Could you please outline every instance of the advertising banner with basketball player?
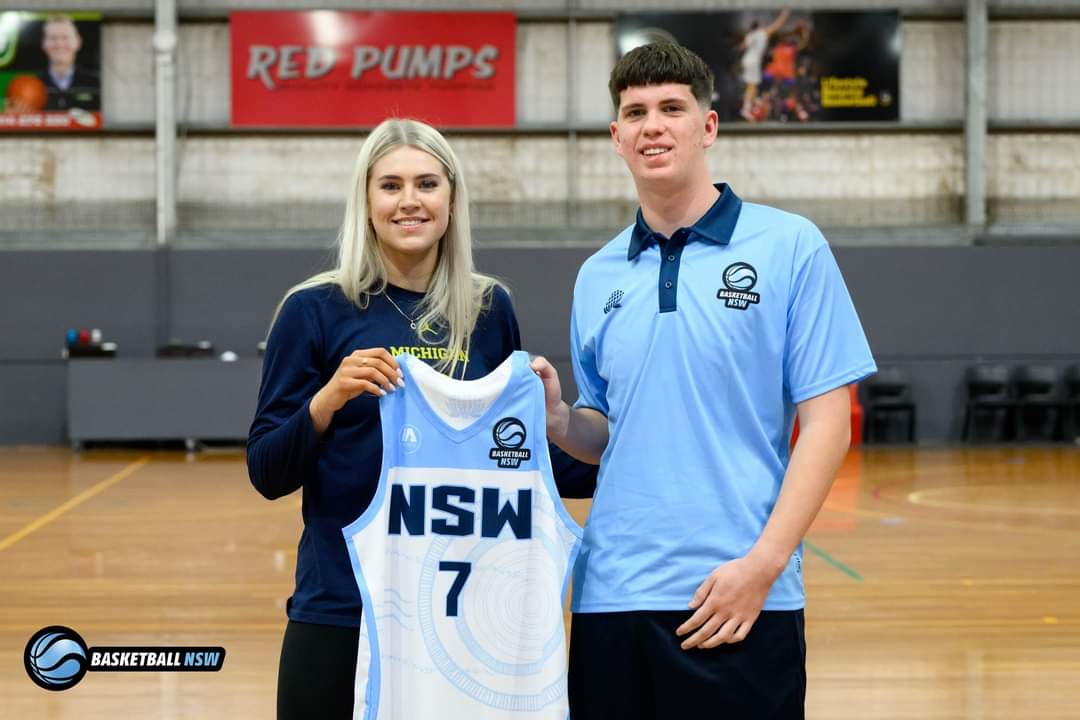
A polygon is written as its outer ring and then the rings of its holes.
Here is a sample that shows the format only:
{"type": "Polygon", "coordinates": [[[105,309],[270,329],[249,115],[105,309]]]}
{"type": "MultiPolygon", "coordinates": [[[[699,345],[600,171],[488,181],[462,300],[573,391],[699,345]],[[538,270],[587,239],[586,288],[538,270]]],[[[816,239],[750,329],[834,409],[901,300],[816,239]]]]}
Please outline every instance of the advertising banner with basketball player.
{"type": "Polygon", "coordinates": [[[0,11],[0,131],[73,131],[98,129],[102,125],[100,68],[101,62],[101,14],[88,12],[56,13],[0,11]]]}
{"type": "Polygon", "coordinates": [[[372,127],[389,116],[412,117],[440,127],[512,127],[515,123],[515,83],[516,19],[513,13],[379,12],[312,11],[308,12],[235,12],[230,15],[231,41],[231,113],[233,126],[280,127],[372,127]]]}
{"type": "Polygon", "coordinates": [[[722,122],[899,121],[900,20],[898,11],[816,11],[779,9],[732,12],[665,14],[624,14],[616,20],[616,46],[619,56],[638,46],[660,40],[675,41],[698,54],[715,73],[713,107],[722,122]]]}

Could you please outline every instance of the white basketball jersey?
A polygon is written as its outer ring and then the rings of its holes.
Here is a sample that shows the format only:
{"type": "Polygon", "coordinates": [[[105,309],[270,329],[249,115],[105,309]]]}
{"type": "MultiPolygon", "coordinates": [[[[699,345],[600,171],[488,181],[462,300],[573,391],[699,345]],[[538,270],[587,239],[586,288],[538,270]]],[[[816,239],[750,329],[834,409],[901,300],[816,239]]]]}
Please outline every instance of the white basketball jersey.
{"type": "Polygon", "coordinates": [[[759,28],[747,33],[745,40],[745,50],[742,59],[744,67],[755,65],[760,66],[766,49],[768,45],[768,33],[763,29],[759,28]]]}
{"type": "Polygon", "coordinates": [[[354,718],[368,720],[564,720],[568,717],[563,600],[582,532],[561,504],[554,482],[547,446],[543,386],[529,367],[528,354],[518,351],[486,377],[472,381],[452,380],[407,353],[398,357],[406,386],[380,399],[383,457],[378,489],[370,507],[344,531],[363,603],[357,671],[354,718]]]}

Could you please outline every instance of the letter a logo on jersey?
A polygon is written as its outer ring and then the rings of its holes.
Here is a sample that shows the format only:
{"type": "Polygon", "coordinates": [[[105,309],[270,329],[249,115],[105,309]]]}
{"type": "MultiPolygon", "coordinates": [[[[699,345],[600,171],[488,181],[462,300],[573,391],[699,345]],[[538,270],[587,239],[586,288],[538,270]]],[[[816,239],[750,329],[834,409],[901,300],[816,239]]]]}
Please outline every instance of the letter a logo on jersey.
{"type": "Polygon", "coordinates": [[[420,432],[415,426],[407,424],[402,427],[399,436],[399,442],[406,453],[415,453],[420,447],[420,432]]]}

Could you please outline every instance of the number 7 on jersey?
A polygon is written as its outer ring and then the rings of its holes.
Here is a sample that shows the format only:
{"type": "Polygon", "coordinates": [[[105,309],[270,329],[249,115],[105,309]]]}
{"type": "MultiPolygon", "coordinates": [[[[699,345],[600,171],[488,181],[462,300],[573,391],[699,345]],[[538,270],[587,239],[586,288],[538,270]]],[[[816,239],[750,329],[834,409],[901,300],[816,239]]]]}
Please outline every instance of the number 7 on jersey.
{"type": "Polygon", "coordinates": [[[439,571],[450,571],[459,573],[447,593],[446,606],[446,616],[455,618],[458,614],[458,598],[471,571],[471,563],[467,562],[445,561],[440,561],[439,566],[439,571]]]}

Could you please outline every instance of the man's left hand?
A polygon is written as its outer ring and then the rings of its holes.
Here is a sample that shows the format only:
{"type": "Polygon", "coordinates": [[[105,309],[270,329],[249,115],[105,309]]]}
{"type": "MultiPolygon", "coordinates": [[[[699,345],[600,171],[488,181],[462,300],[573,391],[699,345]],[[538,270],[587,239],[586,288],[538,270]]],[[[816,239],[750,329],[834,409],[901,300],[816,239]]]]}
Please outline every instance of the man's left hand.
{"type": "Polygon", "coordinates": [[[690,608],[696,611],[675,632],[680,637],[689,635],[681,644],[682,649],[701,648],[714,648],[721,644],[739,642],[745,639],[760,613],[774,579],[766,568],[749,557],[743,557],[724,564],[713,570],[697,590],[689,604],[690,608]]]}

